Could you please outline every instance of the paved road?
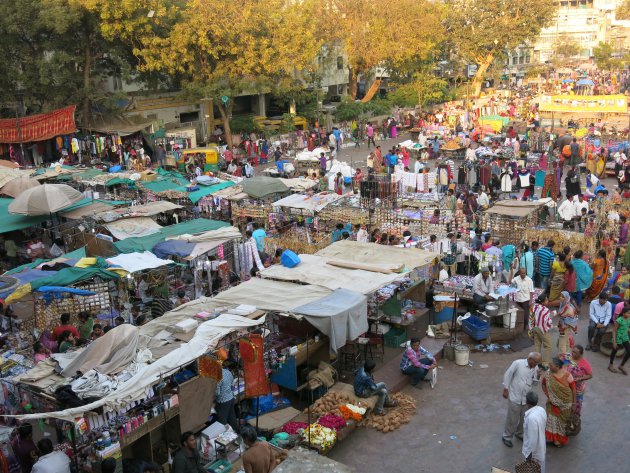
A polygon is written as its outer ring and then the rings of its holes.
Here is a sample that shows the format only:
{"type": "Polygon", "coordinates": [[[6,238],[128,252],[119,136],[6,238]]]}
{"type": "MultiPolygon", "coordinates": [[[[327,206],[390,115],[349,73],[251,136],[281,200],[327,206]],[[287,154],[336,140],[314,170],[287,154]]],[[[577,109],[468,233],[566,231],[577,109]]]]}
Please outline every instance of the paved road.
{"type": "MultiPolygon", "coordinates": [[[[505,447],[501,441],[507,403],[501,396],[503,372],[515,358],[526,358],[528,350],[517,353],[472,353],[470,359],[474,361],[474,367],[461,367],[447,361],[443,361],[436,389],[408,387],[403,391],[417,399],[418,411],[412,421],[393,433],[384,434],[371,429],[360,428],[333,449],[330,456],[334,459],[355,468],[358,473],[487,473],[495,466],[511,471],[523,458],[520,452],[523,443],[516,440],[512,449],[505,447]],[[489,365],[487,369],[480,368],[481,364],[489,365]]],[[[578,472],[628,471],[627,454],[627,428],[630,417],[630,377],[606,371],[607,358],[598,353],[585,352],[585,356],[593,366],[594,376],[588,383],[583,410],[582,432],[571,440],[569,445],[561,449],[550,447],[547,453],[547,473],[564,472],[578,472]]],[[[583,307],[578,342],[584,344],[586,336],[587,307],[583,307]]],[[[540,402],[546,402],[546,398],[539,387],[540,402]]]]}

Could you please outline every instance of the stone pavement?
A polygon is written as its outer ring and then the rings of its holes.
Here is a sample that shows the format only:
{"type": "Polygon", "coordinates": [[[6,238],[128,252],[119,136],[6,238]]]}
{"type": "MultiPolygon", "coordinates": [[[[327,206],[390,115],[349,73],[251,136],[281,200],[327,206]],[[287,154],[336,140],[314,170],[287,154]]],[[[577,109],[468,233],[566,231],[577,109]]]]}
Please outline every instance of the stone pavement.
{"type": "MultiPolygon", "coordinates": [[[[409,423],[392,433],[384,434],[371,429],[360,428],[333,449],[329,457],[355,468],[358,473],[489,473],[494,466],[510,471],[523,459],[521,452],[522,443],[515,438],[513,449],[505,447],[501,441],[507,402],[501,397],[503,373],[514,359],[526,357],[529,349],[518,352],[471,353],[470,358],[474,363],[473,367],[460,367],[446,360],[442,361],[436,388],[432,391],[428,385],[419,390],[409,386],[402,391],[418,399],[418,411],[409,423]],[[488,368],[480,368],[480,364],[487,364],[488,368]]],[[[588,383],[583,407],[582,432],[576,437],[572,437],[569,445],[561,449],[550,446],[547,452],[547,473],[577,472],[627,471],[627,429],[630,418],[630,377],[611,373],[606,370],[608,359],[599,353],[584,352],[593,368],[594,376],[588,383]]],[[[585,345],[587,322],[586,306],[583,308],[577,342],[585,345]]],[[[547,399],[539,386],[537,390],[543,407],[547,399]]]]}

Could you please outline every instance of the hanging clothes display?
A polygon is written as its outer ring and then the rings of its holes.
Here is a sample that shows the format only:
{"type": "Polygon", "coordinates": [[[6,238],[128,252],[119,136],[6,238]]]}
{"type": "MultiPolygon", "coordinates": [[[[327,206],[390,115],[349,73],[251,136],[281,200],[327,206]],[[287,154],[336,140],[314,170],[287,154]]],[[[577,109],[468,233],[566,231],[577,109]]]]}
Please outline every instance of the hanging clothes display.
{"type": "Polygon", "coordinates": [[[470,167],[467,174],[467,182],[469,187],[471,188],[478,184],[478,176],[477,167],[475,166],[470,166],[470,167]]]}
{"type": "Polygon", "coordinates": [[[457,183],[460,185],[465,185],[467,181],[467,170],[465,165],[461,165],[458,170],[457,176],[457,183]]]}
{"type": "Polygon", "coordinates": [[[480,172],[479,181],[482,185],[487,187],[489,185],[491,178],[491,169],[490,165],[485,165],[480,168],[480,172]]]}
{"type": "Polygon", "coordinates": [[[263,340],[261,335],[257,334],[252,334],[247,338],[239,339],[239,351],[243,366],[245,386],[245,395],[250,398],[265,395],[270,392],[270,384],[267,379],[265,371],[264,359],[263,340]]]}
{"type": "Polygon", "coordinates": [[[447,186],[448,185],[450,181],[449,176],[449,168],[447,165],[441,164],[438,167],[438,179],[439,185],[443,186],[447,186]]]}
{"type": "Polygon", "coordinates": [[[526,169],[524,170],[519,170],[518,175],[518,179],[520,184],[520,188],[524,189],[528,187],[529,185],[530,179],[529,181],[530,175],[530,171],[526,169]]]}
{"type": "Polygon", "coordinates": [[[556,201],[558,197],[558,191],[556,177],[553,173],[546,175],[541,195],[541,198],[545,198],[549,197],[556,201]]]}
{"type": "Polygon", "coordinates": [[[539,170],[535,172],[535,186],[540,187],[544,186],[545,175],[546,177],[546,172],[541,170],[539,170]]]}

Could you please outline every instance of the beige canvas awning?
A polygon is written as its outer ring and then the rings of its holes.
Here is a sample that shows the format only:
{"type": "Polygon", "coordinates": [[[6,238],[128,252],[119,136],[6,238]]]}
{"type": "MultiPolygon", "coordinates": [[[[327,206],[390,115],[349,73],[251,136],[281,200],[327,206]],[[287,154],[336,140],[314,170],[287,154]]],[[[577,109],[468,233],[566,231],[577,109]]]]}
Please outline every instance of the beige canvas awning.
{"type": "Polygon", "coordinates": [[[94,203],[60,214],[62,217],[74,220],[78,220],[90,216],[94,216],[103,212],[112,210],[112,206],[101,202],[94,202],[94,203]]]}
{"type": "Polygon", "coordinates": [[[331,261],[338,263],[344,263],[357,264],[372,267],[376,269],[396,271],[400,272],[403,267],[409,270],[430,264],[439,254],[429,252],[423,250],[380,245],[373,243],[363,243],[347,240],[341,240],[317,252],[316,255],[324,257],[331,261]]]}
{"type": "Polygon", "coordinates": [[[535,201],[528,201],[510,200],[500,201],[496,203],[491,207],[485,211],[485,213],[520,218],[525,217],[545,206],[553,207],[554,205],[553,200],[549,198],[541,199],[535,201]]]}

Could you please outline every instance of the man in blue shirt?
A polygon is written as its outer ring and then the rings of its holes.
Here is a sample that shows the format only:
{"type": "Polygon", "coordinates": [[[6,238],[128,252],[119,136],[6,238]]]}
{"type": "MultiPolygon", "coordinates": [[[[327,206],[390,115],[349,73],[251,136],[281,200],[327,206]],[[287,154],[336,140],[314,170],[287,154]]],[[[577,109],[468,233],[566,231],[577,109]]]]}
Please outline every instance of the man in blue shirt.
{"type": "Polygon", "coordinates": [[[555,255],[553,251],[553,247],[555,246],[555,242],[553,240],[549,240],[546,246],[538,250],[537,254],[538,260],[538,272],[540,276],[540,287],[544,290],[547,288],[549,277],[551,273],[551,266],[555,259],[555,255]]]}
{"type": "Polygon", "coordinates": [[[355,373],[354,384],[354,390],[357,397],[368,398],[377,394],[378,398],[374,411],[378,415],[384,415],[383,407],[394,407],[398,404],[389,398],[388,395],[386,384],[382,382],[375,384],[372,372],[376,365],[373,361],[369,360],[365,362],[363,367],[358,369],[355,373]]]}
{"type": "Polygon", "coordinates": [[[343,224],[339,222],[336,226],[335,230],[333,231],[331,236],[332,242],[333,243],[335,242],[343,239],[343,234],[346,230],[343,224]]]}
{"type": "Polygon", "coordinates": [[[215,410],[217,414],[218,421],[225,425],[229,424],[233,428],[235,432],[239,432],[238,422],[234,408],[235,398],[232,390],[233,376],[229,369],[226,368],[225,362],[222,369],[222,379],[217,383],[215,391],[215,410]]]}
{"type": "Polygon", "coordinates": [[[256,242],[257,248],[259,252],[263,252],[264,248],[264,242],[266,237],[266,233],[264,229],[260,228],[258,223],[254,222],[253,225],[254,231],[252,232],[252,236],[256,242]]]}
{"type": "Polygon", "coordinates": [[[340,141],[341,133],[339,129],[335,127],[332,132],[334,136],[336,141],[336,146],[338,152],[340,148],[340,141]]]}

